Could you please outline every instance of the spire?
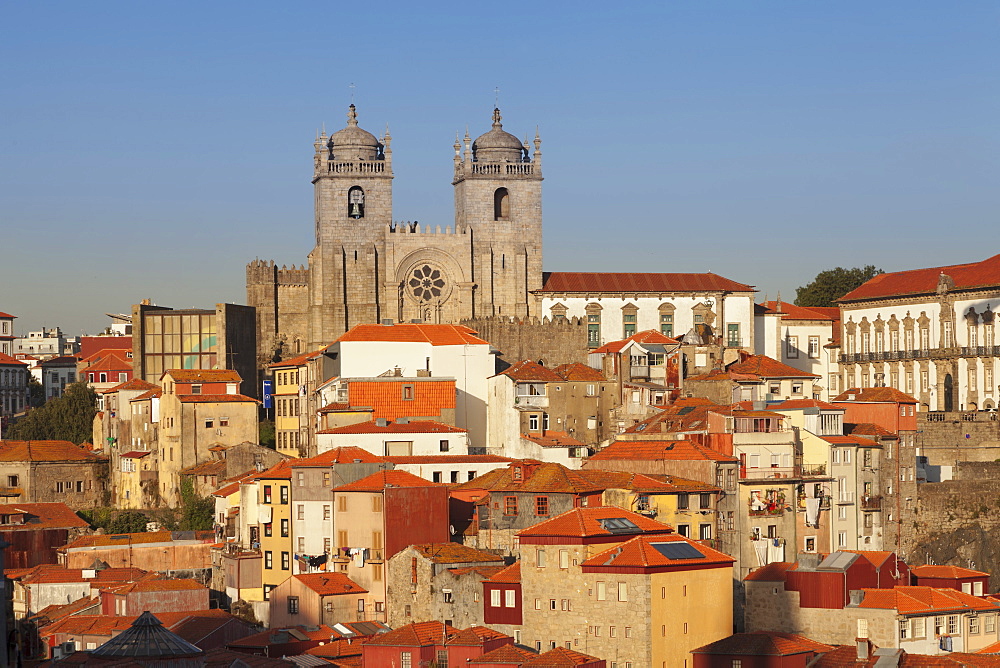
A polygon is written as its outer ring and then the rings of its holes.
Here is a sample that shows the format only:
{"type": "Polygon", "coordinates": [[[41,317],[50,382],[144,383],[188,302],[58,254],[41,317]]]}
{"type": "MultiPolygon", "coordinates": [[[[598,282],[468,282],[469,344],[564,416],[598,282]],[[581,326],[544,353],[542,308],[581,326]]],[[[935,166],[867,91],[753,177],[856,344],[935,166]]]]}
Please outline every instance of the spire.
{"type": "Polygon", "coordinates": [[[502,118],[499,108],[495,107],[493,114],[493,128],[502,128],[501,120],[502,118]]]}
{"type": "Polygon", "coordinates": [[[348,121],[347,125],[353,127],[358,127],[356,108],[354,104],[350,104],[348,114],[347,112],[348,121]]]}

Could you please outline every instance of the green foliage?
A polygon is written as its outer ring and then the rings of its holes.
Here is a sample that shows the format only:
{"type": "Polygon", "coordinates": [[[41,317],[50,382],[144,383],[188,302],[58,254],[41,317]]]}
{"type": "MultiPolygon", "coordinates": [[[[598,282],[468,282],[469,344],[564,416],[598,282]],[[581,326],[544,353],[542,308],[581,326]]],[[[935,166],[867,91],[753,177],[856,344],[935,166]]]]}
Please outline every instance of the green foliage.
{"type": "Polygon", "coordinates": [[[875,276],[884,272],[873,265],[868,265],[862,268],[845,269],[840,267],[820,272],[810,283],[797,289],[796,294],[795,305],[806,307],[837,307],[836,300],[860,286],[875,276]]]}
{"type": "Polygon", "coordinates": [[[147,523],[150,521],[148,516],[141,512],[133,510],[128,510],[120,512],[114,517],[106,527],[106,531],[110,534],[135,533],[146,532],[147,523]]]}
{"type": "Polygon", "coordinates": [[[179,530],[211,530],[214,526],[214,501],[211,497],[205,498],[196,494],[191,476],[181,476],[180,492],[182,501],[181,515],[178,524],[179,530]]]}
{"type": "Polygon", "coordinates": [[[113,517],[112,509],[108,507],[101,507],[88,510],[81,510],[76,512],[79,516],[90,525],[92,529],[101,528],[106,529],[113,517]]]}
{"type": "Polygon", "coordinates": [[[45,396],[44,387],[34,376],[30,376],[28,384],[28,407],[35,408],[42,406],[45,402],[45,396]]]}
{"type": "Polygon", "coordinates": [[[258,440],[259,444],[272,449],[275,449],[276,445],[276,435],[274,422],[270,420],[264,420],[259,422],[259,431],[258,440]]]}
{"type": "Polygon", "coordinates": [[[97,411],[97,398],[95,392],[83,381],[66,386],[63,396],[52,399],[43,405],[30,411],[9,428],[7,439],[16,440],[64,440],[79,444],[90,441],[93,433],[93,420],[97,411]]]}

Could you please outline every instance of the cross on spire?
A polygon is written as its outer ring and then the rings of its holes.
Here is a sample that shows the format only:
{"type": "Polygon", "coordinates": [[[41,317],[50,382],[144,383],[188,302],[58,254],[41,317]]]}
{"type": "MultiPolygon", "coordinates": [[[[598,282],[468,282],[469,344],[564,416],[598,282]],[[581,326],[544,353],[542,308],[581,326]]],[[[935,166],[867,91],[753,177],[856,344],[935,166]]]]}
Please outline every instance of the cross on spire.
{"type": "Polygon", "coordinates": [[[498,86],[494,88],[495,98],[495,108],[499,108],[499,94],[500,90],[498,86]]]}

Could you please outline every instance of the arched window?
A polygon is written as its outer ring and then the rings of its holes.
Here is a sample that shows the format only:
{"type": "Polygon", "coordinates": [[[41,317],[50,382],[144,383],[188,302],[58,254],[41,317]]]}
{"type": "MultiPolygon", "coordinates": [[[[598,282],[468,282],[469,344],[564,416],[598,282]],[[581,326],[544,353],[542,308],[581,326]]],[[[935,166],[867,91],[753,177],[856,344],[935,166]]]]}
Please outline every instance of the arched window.
{"type": "Polygon", "coordinates": [[[510,197],[507,188],[498,188],[494,194],[494,220],[509,220],[510,212],[510,197]]]}
{"type": "Polygon", "coordinates": [[[365,214],[365,195],[363,189],[357,185],[349,189],[348,198],[348,216],[355,219],[363,218],[365,214]]]}

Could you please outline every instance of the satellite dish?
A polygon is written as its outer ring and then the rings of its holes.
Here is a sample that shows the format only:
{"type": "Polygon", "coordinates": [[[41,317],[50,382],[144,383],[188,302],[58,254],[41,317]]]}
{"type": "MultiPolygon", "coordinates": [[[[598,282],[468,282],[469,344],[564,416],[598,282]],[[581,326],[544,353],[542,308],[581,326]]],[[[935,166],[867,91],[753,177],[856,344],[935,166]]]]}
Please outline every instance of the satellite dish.
{"type": "Polygon", "coordinates": [[[454,536],[456,533],[456,531],[453,525],[449,525],[449,529],[450,535],[454,536]]]}

